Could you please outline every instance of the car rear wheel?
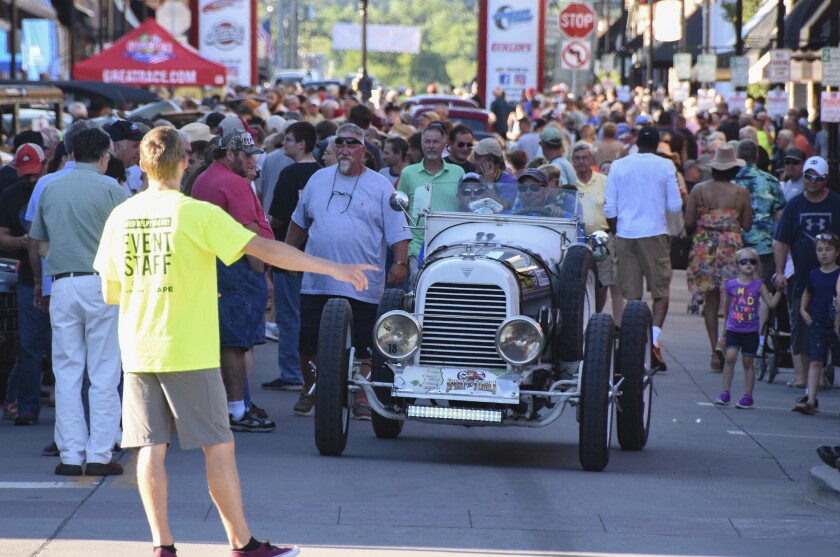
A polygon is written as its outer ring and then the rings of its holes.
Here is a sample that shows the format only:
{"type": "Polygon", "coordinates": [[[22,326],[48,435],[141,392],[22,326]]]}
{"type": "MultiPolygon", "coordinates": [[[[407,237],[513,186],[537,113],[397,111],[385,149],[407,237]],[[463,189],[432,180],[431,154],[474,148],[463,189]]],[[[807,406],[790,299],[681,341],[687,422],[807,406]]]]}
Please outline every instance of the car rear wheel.
{"type": "Polygon", "coordinates": [[[346,446],[349,428],[351,398],[348,394],[348,378],[353,366],[351,359],[353,343],[352,310],[347,300],[338,298],[329,299],[323,310],[319,329],[316,397],[315,414],[315,445],[322,456],[336,456],[341,455],[346,446]]]}
{"type": "Polygon", "coordinates": [[[594,315],[587,325],[583,363],[580,400],[579,459],[584,471],[602,471],[607,467],[612,434],[613,412],[614,405],[611,395],[615,346],[615,328],[610,314],[600,313],[594,315]]]}
{"type": "Polygon", "coordinates": [[[647,304],[642,301],[628,301],[624,310],[619,340],[619,354],[618,373],[623,379],[620,389],[623,393],[619,400],[620,410],[617,415],[617,436],[619,445],[625,450],[641,450],[646,444],[649,433],[653,384],[649,373],[651,368],[652,332],[652,318],[647,304]]]}

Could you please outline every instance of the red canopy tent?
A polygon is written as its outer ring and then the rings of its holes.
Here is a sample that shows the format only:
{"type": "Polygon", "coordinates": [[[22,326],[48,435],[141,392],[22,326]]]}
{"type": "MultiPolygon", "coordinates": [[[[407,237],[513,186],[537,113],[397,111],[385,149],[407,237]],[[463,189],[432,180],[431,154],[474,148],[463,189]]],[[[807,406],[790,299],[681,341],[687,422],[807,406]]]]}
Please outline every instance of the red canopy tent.
{"type": "Polygon", "coordinates": [[[110,47],[98,54],[75,64],[72,77],[77,80],[89,80],[139,86],[221,86],[225,84],[227,71],[224,65],[203,58],[192,48],[179,42],[167,31],[150,18],[110,47]]]}

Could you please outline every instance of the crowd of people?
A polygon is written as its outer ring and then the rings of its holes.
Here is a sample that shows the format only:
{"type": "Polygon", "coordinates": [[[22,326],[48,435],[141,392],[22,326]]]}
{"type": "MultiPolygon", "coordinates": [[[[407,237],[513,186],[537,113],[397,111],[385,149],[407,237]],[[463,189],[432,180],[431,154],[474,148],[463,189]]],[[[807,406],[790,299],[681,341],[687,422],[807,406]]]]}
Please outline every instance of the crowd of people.
{"type": "MultiPolygon", "coordinates": [[[[835,302],[840,244],[840,196],[828,190],[827,131],[793,110],[779,121],[769,117],[760,99],[752,100],[744,113],[730,113],[725,102],[708,112],[640,91],[624,102],[595,89],[577,97],[561,90],[548,95],[529,89],[518,102],[509,102],[500,89],[494,92],[488,130],[475,130],[452,119],[444,101],[412,118],[412,98],[400,90],[378,91],[370,101],[334,85],[310,91],[291,86],[238,97],[227,104],[174,98],[198,117],[179,129],[166,120],[90,120],[84,106],[70,110],[76,120],[62,135],[51,127],[13,137],[14,161],[0,169],[0,255],[20,260],[17,291],[21,348],[8,385],[2,416],[21,426],[39,423],[43,361],[49,356],[55,380],[56,439],[44,452],[60,457],[56,475],[121,475],[111,453],[121,447],[141,447],[141,493],[152,523],[157,555],[175,554],[167,523],[153,518],[166,494],[159,487],[170,426],[149,416],[168,406],[184,447],[204,447],[209,469],[234,470],[231,432],[271,432],[276,425],[253,400],[253,348],[268,337],[277,341],[277,378],[262,384],[262,389],[300,392],[293,414],[312,415],[320,314],[328,298],[346,298],[352,307],[355,351],[367,371],[377,307],[386,287],[407,287],[423,265],[423,229],[406,227],[405,217],[388,206],[395,189],[408,195],[408,214],[422,226],[424,210],[551,215],[579,219],[583,234],[606,233],[610,255],[598,263],[598,312],[611,300],[614,322],[620,327],[624,301],[651,296],[653,320],[653,371],[667,371],[661,340],[669,305],[671,239],[685,233],[692,237],[687,287],[701,300],[711,355],[710,371],[723,372],[723,389],[715,404],[728,406],[738,352],[748,380],[737,408],[753,408],[753,359],[761,354],[768,311],[782,303],[792,315],[793,387],[805,390],[792,409],[808,416],[817,412],[822,366],[838,347],[835,302]],[[175,412],[194,403],[197,389],[218,412],[209,418],[175,412]],[[190,382],[174,382],[173,371],[191,371],[190,382]]],[[[244,524],[236,486],[221,487],[208,477],[236,555],[293,555],[296,549],[257,544],[244,524]]],[[[369,421],[372,412],[363,395],[356,395],[352,416],[369,421]]]]}

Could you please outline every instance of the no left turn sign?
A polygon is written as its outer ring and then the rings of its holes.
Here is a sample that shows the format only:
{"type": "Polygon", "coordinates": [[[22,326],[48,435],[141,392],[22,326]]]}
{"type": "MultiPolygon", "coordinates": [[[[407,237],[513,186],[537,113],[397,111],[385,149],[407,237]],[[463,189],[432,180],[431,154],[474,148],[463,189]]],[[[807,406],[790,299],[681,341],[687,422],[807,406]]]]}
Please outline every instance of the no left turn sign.
{"type": "Polygon", "coordinates": [[[582,40],[567,40],[563,42],[561,52],[561,69],[570,70],[589,70],[591,67],[590,42],[582,40]]]}

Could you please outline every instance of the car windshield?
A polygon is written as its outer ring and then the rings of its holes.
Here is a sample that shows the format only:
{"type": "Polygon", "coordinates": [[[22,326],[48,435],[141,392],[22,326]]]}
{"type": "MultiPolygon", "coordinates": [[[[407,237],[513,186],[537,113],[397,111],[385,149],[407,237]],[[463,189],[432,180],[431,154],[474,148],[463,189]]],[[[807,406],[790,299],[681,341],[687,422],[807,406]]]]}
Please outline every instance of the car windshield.
{"type": "Polygon", "coordinates": [[[554,187],[543,187],[531,184],[519,184],[513,181],[490,183],[478,181],[468,181],[463,183],[437,183],[414,191],[411,206],[411,217],[416,218],[426,211],[433,213],[471,213],[481,215],[506,215],[528,217],[546,217],[578,221],[583,219],[585,201],[588,195],[573,189],[554,187]]]}

